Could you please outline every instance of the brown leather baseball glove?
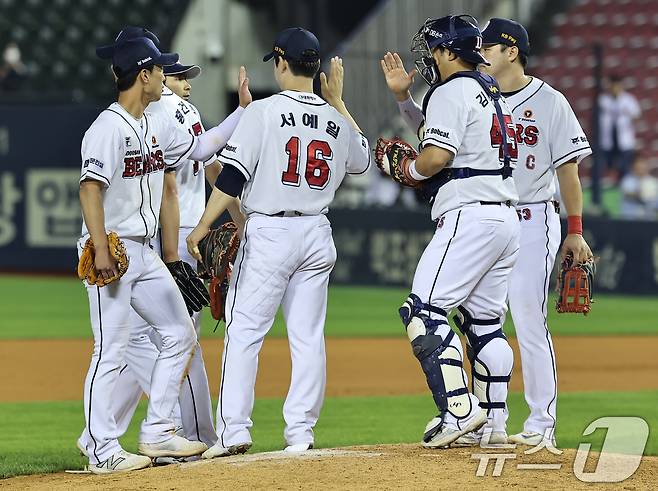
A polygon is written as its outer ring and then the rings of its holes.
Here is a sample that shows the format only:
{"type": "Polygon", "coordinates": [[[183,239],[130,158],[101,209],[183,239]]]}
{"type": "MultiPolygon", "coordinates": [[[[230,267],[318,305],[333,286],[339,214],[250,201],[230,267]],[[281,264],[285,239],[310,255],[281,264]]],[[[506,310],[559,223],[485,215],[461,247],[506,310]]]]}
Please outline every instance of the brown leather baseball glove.
{"type": "Polygon", "coordinates": [[[410,144],[398,138],[390,139],[378,138],[375,150],[375,160],[378,167],[387,175],[400,184],[411,187],[416,187],[420,184],[409,173],[408,169],[411,162],[417,158],[417,152],[410,144]]]}
{"type": "Polygon", "coordinates": [[[89,285],[95,285],[102,287],[119,279],[124,275],[127,270],[129,265],[129,261],[124,244],[115,232],[109,232],[107,236],[109,249],[111,256],[116,260],[118,273],[111,277],[106,279],[99,275],[95,268],[95,248],[91,238],[87,239],[81,253],[77,269],[78,277],[82,280],[86,280],[89,285]]]}
{"type": "Polygon", "coordinates": [[[239,240],[236,223],[227,222],[217,229],[213,229],[197,244],[203,261],[199,263],[198,271],[201,278],[210,279],[209,291],[211,312],[214,318],[218,320],[225,320],[224,304],[226,299],[232,268],[239,246],[239,240]]]}
{"type": "Polygon", "coordinates": [[[560,313],[583,313],[585,316],[591,309],[593,289],[593,279],[595,272],[595,264],[593,259],[581,264],[574,265],[572,256],[568,255],[561,264],[556,289],[558,293],[558,297],[556,303],[556,310],[560,313]]]}

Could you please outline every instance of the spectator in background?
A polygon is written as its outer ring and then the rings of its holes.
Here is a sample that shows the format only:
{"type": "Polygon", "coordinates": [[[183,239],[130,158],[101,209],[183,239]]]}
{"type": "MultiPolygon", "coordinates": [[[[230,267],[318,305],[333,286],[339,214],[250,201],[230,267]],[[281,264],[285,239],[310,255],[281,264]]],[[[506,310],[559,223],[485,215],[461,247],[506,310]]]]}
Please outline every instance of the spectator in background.
{"type": "Polygon", "coordinates": [[[604,155],[607,169],[615,171],[618,181],[625,175],[634,159],[635,145],[635,135],[634,120],[640,116],[641,110],[637,100],[633,95],[624,90],[623,78],[618,75],[612,75],[609,80],[607,92],[601,95],[599,99],[600,115],[600,145],[604,155]]]}
{"type": "Polygon", "coordinates": [[[18,90],[27,74],[27,67],[22,63],[20,49],[16,43],[10,42],[4,49],[2,64],[0,67],[0,90],[8,92],[18,90]]]}
{"type": "Polygon", "coordinates": [[[622,193],[622,198],[620,214],[622,218],[637,219],[654,219],[658,217],[658,179],[650,174],[650,169],[647,160],[640,156],[634,162],[631,172],[624,177],[621,181],[620,186],[622,193]]]}

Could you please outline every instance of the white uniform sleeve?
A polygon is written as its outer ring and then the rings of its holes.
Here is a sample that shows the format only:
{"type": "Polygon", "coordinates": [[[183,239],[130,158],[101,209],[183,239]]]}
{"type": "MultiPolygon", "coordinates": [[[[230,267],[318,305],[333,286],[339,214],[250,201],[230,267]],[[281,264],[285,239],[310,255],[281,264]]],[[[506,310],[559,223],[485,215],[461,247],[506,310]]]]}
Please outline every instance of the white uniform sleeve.
{"type": "Polygon", "coordinates": [[[221,149],[225,145],[235,129],[245,109],[239,106],[234,112],[218,125],[204,132],[199,138],[199,144],[191,155],[192,160],[205,161],[213,157],[215,153],[221,149]]]}
{"type": "Polygon", "coordinates": [[[218,157],[218,159],[222,165],[231,165],[237,168],[244,176],[247,180],[251,179],[254,171],[259,159],[262,143],[262,137],[265,132],[265,124],[264,117],[256,104],[252,103],[243,111],[239,121],[229,140],[225,144],[218,157]]]}
{"type": "Polygon", "coordinates": [[[112,176],[121,163],[125,154],[124,142],[117,128],[111,128],[109,131],[96,124],[91,126],[84,136],[81,147],[82,167],[80,181],[87,179],[97,180],[103,183],[106,187],[110,186],[112,176]]]}
{"type": "Polygon", "coordinates": [[[347,173],[350,174],[362,174],[366,172],[370,165],[371,155],[369,144],[367,138],[356,130],[352,128],[350,132],[350,136],[349,147],[346,165],[347,173]]]}
{"type": "Polygon", "coordinates": [[[420,146],[434,145],[456,154],[461,145],[468,121],[469,108],[460,86],[453,82],[435,90],[431,95],[426,111],[424,135],[420,146]]]}
{"type": "Polygon", "coordinates": [[[167,125],[165,133],[166,137],[164,148],[164,157],[167,168],[171,169],[175,169],[185,163],[189,159],[197,144],[197,138],[181,127],[176,124],[174,117],[165,118],[167,125]]]}
{"type": "Polygon", "coordinates": [[[398,102],[398,107],[401,115],[407,125],[414,134],[418,134],[419,129],[423,123],[424,119],[421,107],[414,101],[413,97],[409,97],[408,99],[402,102],[398,102]]]}
{"type": "Polygon", "coordinates": [[[550,128],[549,143],[552,165],[556,168],[565,163],[570,162],[575,160],[579,162],[586,156],[591,154],[591,148],[587,138],[577,118],[565,97],[561,94],[557,94],[553,111],[553,115],[550,128]]]}

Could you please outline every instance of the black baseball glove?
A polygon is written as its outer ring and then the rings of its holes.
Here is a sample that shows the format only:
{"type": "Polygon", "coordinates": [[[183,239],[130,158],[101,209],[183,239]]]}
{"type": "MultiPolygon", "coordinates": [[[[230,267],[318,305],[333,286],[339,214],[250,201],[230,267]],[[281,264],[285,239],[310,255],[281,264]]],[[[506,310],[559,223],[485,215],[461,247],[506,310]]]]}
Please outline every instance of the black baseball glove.
{"type": "Polygon", "coordinates": [[[175,262],[165,263],[180,290],[189,313],[191,315],[195,312],[199,312],[204,306],[208,306],[210,299],[209,294],[203,282],[198,276],[193,267],[184,261],[180,260],[175,262]]]}

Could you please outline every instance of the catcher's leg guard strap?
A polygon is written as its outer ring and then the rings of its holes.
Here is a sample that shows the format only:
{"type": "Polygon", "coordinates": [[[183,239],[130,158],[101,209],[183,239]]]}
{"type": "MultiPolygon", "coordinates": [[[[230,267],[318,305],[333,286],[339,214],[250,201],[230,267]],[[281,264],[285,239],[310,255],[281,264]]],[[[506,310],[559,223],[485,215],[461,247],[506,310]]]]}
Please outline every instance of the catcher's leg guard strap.
{"type": "Polygon", "coordinates": [[[467,387],[464,381],[463,365],[461,351],[452,344],[455,337],[446,320],[446,312],[442,309],[423,303],[416,295],[411,294],[400,309],[399,313],[406,327],[414,354],[419,361],[424,372],[435,402],[442,415],[447,411],[457,418],[463,418],[470,413],[471,405],[467,387]],[[437,314],[438,319],[431,319],[428,314],[437,314]],[[436,334],[440,327],[444,335],[436,334]]]}

